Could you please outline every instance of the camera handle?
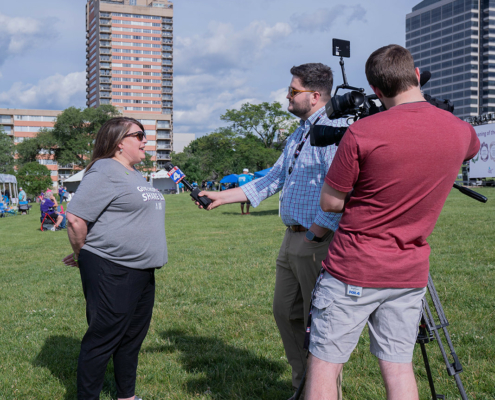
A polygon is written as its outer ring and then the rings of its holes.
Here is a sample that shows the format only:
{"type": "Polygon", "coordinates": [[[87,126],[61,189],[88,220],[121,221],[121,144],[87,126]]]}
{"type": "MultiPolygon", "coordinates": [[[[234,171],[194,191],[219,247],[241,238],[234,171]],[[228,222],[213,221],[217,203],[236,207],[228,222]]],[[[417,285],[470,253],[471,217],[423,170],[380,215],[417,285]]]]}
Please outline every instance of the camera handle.
{"type": "Polygon", "coordinates": [[[343,57],[340,57],[340,59],[339,63],[341,67],[343,79],[343,84],[336,87],[336,89],[334,93],[334,97],[336,95],[338,90],[341,89],[346,89],[360,91],[358,92],[364,93],[366,89],[363,88],[359,88],[351,86],[348,83],[345,71],[344,62],[344,61],[343,57]]]}

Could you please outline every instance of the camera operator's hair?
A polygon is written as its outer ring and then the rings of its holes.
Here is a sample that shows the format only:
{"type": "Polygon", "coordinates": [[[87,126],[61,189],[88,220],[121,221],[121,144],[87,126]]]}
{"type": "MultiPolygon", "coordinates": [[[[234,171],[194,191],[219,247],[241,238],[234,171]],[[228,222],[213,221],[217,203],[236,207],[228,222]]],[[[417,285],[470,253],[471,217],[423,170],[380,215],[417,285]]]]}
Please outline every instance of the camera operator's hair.
{"type": "Polygon", "coordinates": [[[137,125],[144,133],[144,128],[142,124],[134,118],[126,117],[117,117],[109,120],[101,127],[97,134],[91,160],[86,169],[88,172],[95,162],[101,159],[112,158],[118,150],[118,146],[130,129],[132,124],[137,125]]]}
{"type": "Polygon", "coordinates": [[[406,91],[411,87],[415,87],[419,85],[415,70],[413,57],[409,51],[401,46],[394,44],[382,47],[372,53],[366,62],[365,71],[369,84],[379,89],[385,97],[391,98],[406,91]]]}
{"type": "Polygon", "coordinates": [[[333,85],[333,74],[331,68],[321,63],[308,63],[292,67],[290,71],[292,75],[299,78],[304,88],[311,90],[317,91],[324,97],[330,98],[333,85]]]}

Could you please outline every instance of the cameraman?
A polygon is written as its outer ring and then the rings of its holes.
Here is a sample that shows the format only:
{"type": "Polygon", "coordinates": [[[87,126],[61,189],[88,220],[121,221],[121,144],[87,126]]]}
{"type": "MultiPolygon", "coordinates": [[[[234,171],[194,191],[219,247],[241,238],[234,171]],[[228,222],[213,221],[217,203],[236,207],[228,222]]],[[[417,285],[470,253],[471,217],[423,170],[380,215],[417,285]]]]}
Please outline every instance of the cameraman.
{"type": "MultiPolygon", "coordinates": [[[[261,201],[282,190],[281,203],[281,213],[282,221],[287,227],[281,248],[276,263],[276,277],[273,307],[274,316],[281,335],[288,361],[292,368],[292,384],[295,389],[299,386],[306,366],[306,352],[303,348],[306,324],[311,294],[331,240],[340,220],[340,214],[323,212],[318,203],[324,178],[337,149],[334,145],[327,147],[312,147],[309,142],[309,129],[311,124],[332,125],[325,113],[325,104],[330,99],[333,82],[333,76],[330,68],[320,63],[310,63],[293,67],[290,71],[293,76],[287,96],[289,103],[288,111],[300,118],[300,126],[289,138],[282,154],[272,169],[265,177],[255,180],[235,189],[219,192],[200,192],[213,200],[209,210],[224,204],[249,201],[253,207],[257,207],[261,201]]],[[[264,228],[260,224],[260,232],[264,228]]]]}
{"type": "Polygon", "coordinates": [[[419,72],[409,51],[395,44],[377,49],[366,62],[366,76],[371,87],[387,110],[354,123],[348,129],[342,140],[325,180],[320,202],[322,210],[344,213],[323,265],[326,271],[315,290],[306,397],[312,400],[336,399],[335,379],[357,343],[366,322],[369,326],[370,351],[378,358],[388,398],[406,400],[419,399],[411,361],[428,278],[430,249],[426,239],[431,233],[463,161],[471,158],[479,151],[479,141],[473,128],[453,115],[431,105],[424,100],[419,85],[419,72]]]}

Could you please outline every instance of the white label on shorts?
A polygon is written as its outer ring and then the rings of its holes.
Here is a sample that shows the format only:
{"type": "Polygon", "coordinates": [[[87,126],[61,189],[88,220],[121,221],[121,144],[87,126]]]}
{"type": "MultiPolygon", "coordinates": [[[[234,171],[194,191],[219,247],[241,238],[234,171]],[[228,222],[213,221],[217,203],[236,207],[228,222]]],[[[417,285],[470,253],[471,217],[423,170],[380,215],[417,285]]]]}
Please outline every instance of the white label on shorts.
{"type": "Polygon", "coordinates": [[[347,284],[347,290],[346,294],[350,296],[352,296],[361,297],[362,293],[362,287],[354,286],[347,284]]]}

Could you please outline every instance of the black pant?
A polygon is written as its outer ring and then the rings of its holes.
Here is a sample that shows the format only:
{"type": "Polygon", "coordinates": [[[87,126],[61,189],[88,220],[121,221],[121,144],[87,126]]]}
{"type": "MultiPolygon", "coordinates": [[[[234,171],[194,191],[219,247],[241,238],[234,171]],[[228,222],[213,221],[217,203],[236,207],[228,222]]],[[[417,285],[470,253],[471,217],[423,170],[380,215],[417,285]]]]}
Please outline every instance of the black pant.
{"type": "Polygon", "coordinates": [[[83,338],[78,363],[77,384],[78,400],[97,400],[102,389],[106,367],[113,354],[114,371],[117,387],[118,397],[125,398],[135,395],[135,384],[139,350],[149,328],[153,309],[155,288],[154,269],[139,270],[124,267],[100,257],[86,250],[81,250],[78,258],[83,289],[86,300],[86,314],[89,327],[83,338]]]}

